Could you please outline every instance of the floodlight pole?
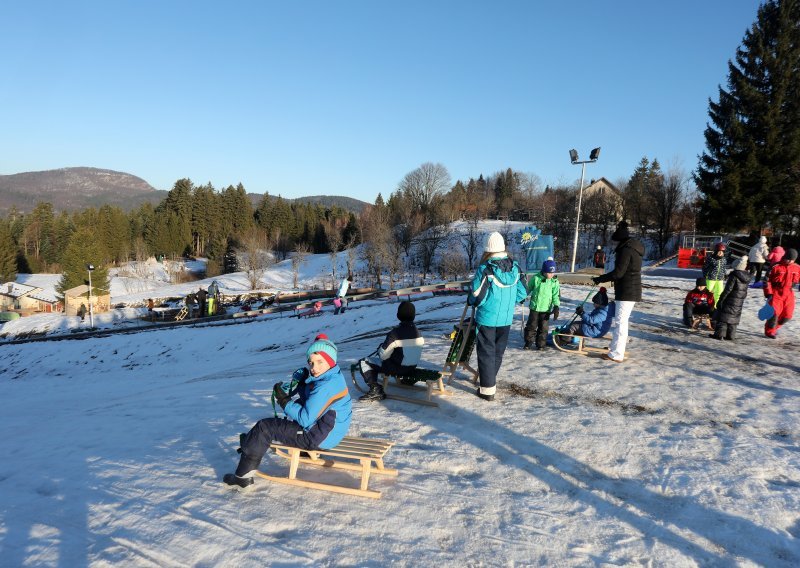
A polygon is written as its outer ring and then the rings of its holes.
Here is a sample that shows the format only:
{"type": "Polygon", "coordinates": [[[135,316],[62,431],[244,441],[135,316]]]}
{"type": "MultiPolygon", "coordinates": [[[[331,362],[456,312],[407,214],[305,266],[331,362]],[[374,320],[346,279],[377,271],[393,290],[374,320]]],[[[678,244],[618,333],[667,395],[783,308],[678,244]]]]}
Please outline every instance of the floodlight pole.
{"type": "Polygon", "coordinates": [[[570,151],[571,162],[576,165],[580,164],[582,167],[582,171],[579,189],[579,199],[577,209],[575,232],[573,246],[571,266],[570,272],[575,272],[575,268],[578,242],[580,217],[582,202],[582,195],[586,164],[596,162],[599,154],[599,148],[595,148],[592,152],[589,160],[582,161],[578,160],[578,156],[575,150],[570,151]]]}
{"type": "Polygon", "coordinates": [[[90,327],[93,329],[93,318],[92,295],[92,280],[91,276],[94,266],[90,264],[86,266],[87,268],[89,276],[89,288],[88,292],[89,302],[90,327]]]}

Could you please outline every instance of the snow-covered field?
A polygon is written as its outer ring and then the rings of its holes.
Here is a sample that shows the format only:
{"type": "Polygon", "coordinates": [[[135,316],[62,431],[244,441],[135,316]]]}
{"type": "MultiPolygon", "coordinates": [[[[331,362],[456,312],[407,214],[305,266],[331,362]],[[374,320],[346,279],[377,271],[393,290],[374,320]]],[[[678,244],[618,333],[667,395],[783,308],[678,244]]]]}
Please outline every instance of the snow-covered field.
{"type": "MultiPolygon", "coordinates": [[[[222,485],[222,475],[236,468],[237,435],[273,411],[268,398],[273,384],[303,364],[305,345],[321,330],[338,342],[342,367],[370,352],[395,319],[396,304],[353,305],[346,314],[308,320],[261,318],[237,325],[168,329],[89,339],[0,346],[0,566],[387,566],[637,565],[654,566],[800,566],[800,396],[797,321],[783,328],[777,341],[763,339],[755,314],[762,301],[757,289],[747,299],[738,343],[719,342],[681,328],[679,306],[691,280],[647,275],[645,297],[634,312],[628,363],[624,365],[552,351],[523,353],[517,320],[499,379],[498,399],[492,404],[476,398],[472,384],[460,379],[439,410],[395,401],[371,405],[355,403],[351,434],[392,439],[397,443],[386,457],[387,466],[400,469],[399,478],[372,477],[370,486],[384,493],[378,501],[258,481],[256,490],[239,494],[222,485]]],[[[443,337],[461,313],[462,297],[443,297],[417,301],[418,322],[426,338],[425,364],[440,367],[449,345],[443,337]]],[[[306,467],[300,477],[355,483],[352,474],[306,467]]],[[[586,288],[564,286],[564,315],[586,295],[586,288]]],[[[268,454],[261,469],[283,475],[287,464],[268,454]]]]}

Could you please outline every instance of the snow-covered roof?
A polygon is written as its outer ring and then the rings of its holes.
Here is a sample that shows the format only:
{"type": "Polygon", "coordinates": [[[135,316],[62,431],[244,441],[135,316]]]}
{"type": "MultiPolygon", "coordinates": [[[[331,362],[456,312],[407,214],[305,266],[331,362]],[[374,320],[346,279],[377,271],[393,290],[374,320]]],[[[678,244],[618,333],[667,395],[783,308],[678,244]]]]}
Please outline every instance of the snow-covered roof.
{"type": "Polygon", "coordinates": [[[0,295],[8,296],[16,299],[26,296],[34,297],[31,295],[36,292],[42,292],[41,288],[18,283],[16,282],[6,282],[0,288],[0,295]]]}

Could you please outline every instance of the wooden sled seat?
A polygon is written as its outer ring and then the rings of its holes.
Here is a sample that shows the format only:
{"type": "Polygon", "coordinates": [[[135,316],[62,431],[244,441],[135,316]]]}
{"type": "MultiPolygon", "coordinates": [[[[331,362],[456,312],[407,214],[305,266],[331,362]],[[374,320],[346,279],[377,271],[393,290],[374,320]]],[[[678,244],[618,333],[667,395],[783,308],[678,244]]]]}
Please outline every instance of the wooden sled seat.
{"type": "Polygon", "coordinates": [[[707,329],[713,331],[714,329],[712,321],[709,315],[702,315],[700,316],[692,316],[692,322],[691,329],[696,330],[700,329],[700,326],[703,325],[707,329]]]}
{"type": "Polygon", "coordinates": [[[389,380],[393,379],[396,386],[404,389],[422,391],[415,383],[421,382],[425,382],[425,399],[416,399],[395,395],[391,395],[391,399],[402,400],[415,403],[432,406],[439,406],[432,399],[432,395],[450,395],[453,393],[444,387],[442,376],[440,372],[428,369],[417,368],[413,373],[406,375],[390,373],[381,373],[378,378],[382,377],[382,385],[385,393],[388,388],[389,380]]]}
{"type": "Polygon", "coordinates": [[[277,455],[290,460],[288,477],[276,477],[257,471],[259,477],[280,483],[378,499],[382,492],[368,489],[368,482],[371,474],[398,476],[398,470],[384,467],[383,457],[395,443],[387,440],[371,439],[356,437],[346,437],[333,449],[305,450],[296,447],[271,444],[277,455]],[[328,468],[360,471],[360,487],[356,488],[297,479],[297,471],[300,463],[328,468]],[[304,452],[308,457],[300,455],[304,452]]]}
{"type": "Polygon", "coordinates": [[[557,333],[553,335],[553,345],[561,351],[575,354],[601,356],[608,353],[608,347],[599,347],[587,345],[587,341],[596,342],[594,341],[610,343],[611,336],[592,337],[588,337],[580,335],[564,334],[557,333]]]}

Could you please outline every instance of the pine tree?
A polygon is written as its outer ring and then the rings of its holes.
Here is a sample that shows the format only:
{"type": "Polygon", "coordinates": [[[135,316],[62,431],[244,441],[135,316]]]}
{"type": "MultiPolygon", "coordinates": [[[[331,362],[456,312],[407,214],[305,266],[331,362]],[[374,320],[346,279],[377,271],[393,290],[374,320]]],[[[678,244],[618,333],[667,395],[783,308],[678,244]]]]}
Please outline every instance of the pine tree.
{"type": "Polygon", "coordinates": [[[770,222],[774,225],[789,225],[800,212],[800,0],[768,0],[759,8],[756,21],[746,33],[733,62],[729,62],[727,89],[720,87],[718,102],[709,101],[709,115],[711,122],[705,130],[706,150],[702,155],[694,177],[699,190],[703,195],[700,212],[702,225],[709,229],[739,229],[749,226],[759,227],[770,222]]]}
{"type": "Polygon", "coordinates": [[[0,284],[11,281],[15,281],[17,272],[17,265],[16,261],[17,253],[17,248],[12,236],[11,232],[5,221],[0,221],[0,284]]]}
{"type": "Polygon", "coordinates": [[[108,270],[103,260],[107,253],[101,243],[99,235],[96,231],[89,227],[82,227],[74,232],[64,252],[62,259],[62,276],[56,288],[59,295],[63,297],[65,291],[83,284],[88,284],[88,272],[87,265],[91,263],[94,267],[92,274],[92,295],[98,295],[109,292],[108,270]]]}

